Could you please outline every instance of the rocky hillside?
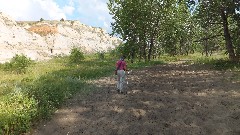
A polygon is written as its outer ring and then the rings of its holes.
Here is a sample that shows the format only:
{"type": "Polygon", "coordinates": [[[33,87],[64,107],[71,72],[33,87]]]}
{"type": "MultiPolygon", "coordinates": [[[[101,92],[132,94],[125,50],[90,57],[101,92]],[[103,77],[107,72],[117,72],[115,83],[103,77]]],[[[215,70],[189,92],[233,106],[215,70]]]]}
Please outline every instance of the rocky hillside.
{"type": "Polygon", "coordinates": [[[91,27],[83,24],[78,21],[65,20],[57,21],[39,21],[35,22],[31,21],[17,22],[10,17],[5,14],[0,12],[0,62],[2,63],[8,61],[16,54],[23,54],[29,57],[34,60],[45,60],[57,55],[68,55],[73,47],[81,48],[83,52],[88,53],[92,53],[111,50],[121,43],[121,40],[115,37],[112,37],[106,33],[103,29],[91,27]]]}

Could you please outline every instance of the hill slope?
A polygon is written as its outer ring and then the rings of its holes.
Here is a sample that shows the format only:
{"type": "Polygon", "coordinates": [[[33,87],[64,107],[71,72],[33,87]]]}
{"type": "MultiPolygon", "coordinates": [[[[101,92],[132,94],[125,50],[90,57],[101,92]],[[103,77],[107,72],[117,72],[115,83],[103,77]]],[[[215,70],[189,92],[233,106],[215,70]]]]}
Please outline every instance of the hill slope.
{"type": "Polygon", "coordinates": [[[83,24],[78,21],[65,20],[63,21],[57,21],[53,20],[49,21],[39,21],[35,22],[31,21],[25,21],[17,22],[9,16],[5,14],[0,12],[0,62],[5,62],[9,60],[16,54],[23,54],[29,57],[34,60],[45,60],[57,55],[68,55],[72,47],[76,47],[80,48],[86,53],[93,53],[97,52],[110,50],[116,47],[122,41],[116,37],[112,37],[106,33],[103,29],[91,27],[83,24]]]}

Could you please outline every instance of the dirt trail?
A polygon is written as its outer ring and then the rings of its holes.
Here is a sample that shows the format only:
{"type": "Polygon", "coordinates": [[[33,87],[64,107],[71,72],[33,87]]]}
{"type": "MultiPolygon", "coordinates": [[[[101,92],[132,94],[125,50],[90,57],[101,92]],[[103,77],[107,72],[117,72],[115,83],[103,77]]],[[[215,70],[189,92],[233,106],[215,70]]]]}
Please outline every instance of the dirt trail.
{"type": "Polygon", "coordinates": [[[233,82],[233,73],[222,71],[209,70],[191,65],[177,64],[155,66],[135,71],[127,77],[129,82],[127,95],[117,94],[115,87],[115,77],[103,78],[94,82],[98,90],[83,99],[81,95],[77,95],[72,99],[68,101],[66,106],[56,112],[52,120],[44,123],[31,133],[35,135],[98,135],[175,135],[240,135],[240,82],[233,82]]]}

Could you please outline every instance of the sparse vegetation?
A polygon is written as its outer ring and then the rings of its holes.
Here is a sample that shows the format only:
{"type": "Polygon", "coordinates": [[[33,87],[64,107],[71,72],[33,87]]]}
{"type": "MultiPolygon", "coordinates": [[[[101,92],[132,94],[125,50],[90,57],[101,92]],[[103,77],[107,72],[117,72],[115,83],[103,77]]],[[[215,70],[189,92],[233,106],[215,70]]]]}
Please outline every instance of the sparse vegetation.
{"type": "Polygon", "coordinates": [[[44,19],[42,18],[40,18],[40,22],[44,21],[44,19]]]}
{"type": "Polygon", "coordinates": [[[26,73],[28,67],[32,64],[33,64],[33,61],[29,58],[26,56],[22,54],[23,55],[16,54],[11,60],[11,61],[4,64],[4,69],[7,71],[9,71],[20,74],[22,73],[26,73]]]}
{"type": "Polygon", "coordinates": [[[104,60],[105,56],[105,52],[98,52],[97,54],[99,59],[104,60]]]}
{"type": "Polygon", "coordinates": [[[69,60],[70,58],[70,63],[78,63],[82,61],[83,59],[84,61],[84,55],[82,51],[78,48],[74,48],[72,49],[71,50],[70,55],[69,60]]]}

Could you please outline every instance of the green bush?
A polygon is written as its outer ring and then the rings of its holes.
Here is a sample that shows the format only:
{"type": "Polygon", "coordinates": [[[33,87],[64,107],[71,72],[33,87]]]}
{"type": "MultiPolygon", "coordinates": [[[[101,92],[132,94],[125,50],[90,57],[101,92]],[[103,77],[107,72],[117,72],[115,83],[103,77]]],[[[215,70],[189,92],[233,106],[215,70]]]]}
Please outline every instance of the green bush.
{"type": "Polygon", "coordinates": [[[5,70],[14,72],[19,74],[22,73],[26,73],[27,69],[27,67],[28,67],[34,62],[29,58],[28,58],[24,55],[23,54],[21,55],[16,54],[11,60],[11,61],[4,64],[4,68],[5,70]]]}
{"type": "Polygon", "coordinates": [[[99,52],[97,53],[98,55],[98,59],[104,60],[103,59],[105,58],[105,52],[99,52]]]}
{"type": "Polygon", "coordinates": [[[44,21],[44,19],[42,18],[40,18],[40,22],[44,21]]]}
{"type": "Polygon", "coordinates": [[[4,64],[1,64],[0,62],[0,70],[4,68],[4,64]]]}
{"type": "Polygon", "coordinates": [[[82,61],[83,59],[84,61],[84,56],[82,51],[81,50],[77,48],[73,48],[70,53],[70,58],[69,56],[70,60],[70,63],[78,63],[82,61]]]}
{"type": "Polygon", "coordinates": [[[20,92],[14,92],[16,93],[12,93],[2,98],[0,102],[0,134],[6,135],[13,134],[20,134],[25,132],[30,129],[32,120],[35,116],[37,111],[37,102],[35,99],[31,98],[20,92]]]}

